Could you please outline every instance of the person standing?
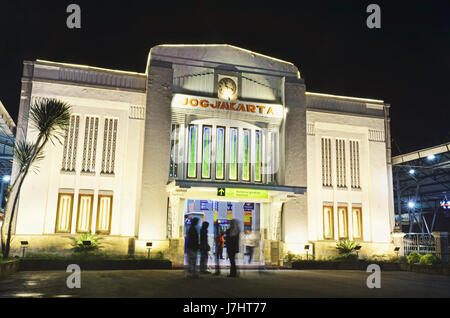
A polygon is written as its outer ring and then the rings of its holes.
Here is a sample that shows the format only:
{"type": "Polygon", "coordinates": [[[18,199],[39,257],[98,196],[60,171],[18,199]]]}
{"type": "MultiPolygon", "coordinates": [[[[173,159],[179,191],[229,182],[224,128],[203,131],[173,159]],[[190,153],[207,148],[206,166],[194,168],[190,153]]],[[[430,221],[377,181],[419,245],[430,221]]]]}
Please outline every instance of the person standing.
{"type": "Polygon", "coordinates": [[[256,243],[257,238],[256,237],[254,233],[249,230],[247,231],[246,242],[247,252],[249,259],[248,257],[248,261],[249,265],[251,263],[253,258],[254,250],[257,244],[256,243]]]}
{"type": "Polygon", "coordinates": [[[236,219],[232,219],[230,222],[230,227],[227,231],[226,234],[226,239],[227,253],[228,257],[230,260],[230,272],[229,277],[236,277],[237,275],[237,271],[235,259],[236,254],[239,252],[239,237],[240,233],[238,224],[236,219]]]}
{"type": "Polygon", "coordinates": [[[198,278],[197,267],[197,256],[199,248],[200,248],[198,232],[196,228],[196,227],[198,223],[198,219],[197,218],[193,218],[188,232],[187,251],[189,271],[190,276],[194,278],[198,278]]]}
{"type": "Polygon", "coordinates": [[[200,232],[200,272],[204,274],[208,274],[210,273],[207,269],[208,257],[210,249],[210,247],[208,243],[208,229],[209,223],[207,222],[203,222],[200,232]]]}
{"type": "Polygon", "coordinates": [[[220,262],[222,251],[222,243],[221,238],[222,232],[221,234],[220,228],[217,222],[216,222],[214,226],[215,232],[215,258],[216,267],[215,270],[215,275],[220,275],[220,262]]]}

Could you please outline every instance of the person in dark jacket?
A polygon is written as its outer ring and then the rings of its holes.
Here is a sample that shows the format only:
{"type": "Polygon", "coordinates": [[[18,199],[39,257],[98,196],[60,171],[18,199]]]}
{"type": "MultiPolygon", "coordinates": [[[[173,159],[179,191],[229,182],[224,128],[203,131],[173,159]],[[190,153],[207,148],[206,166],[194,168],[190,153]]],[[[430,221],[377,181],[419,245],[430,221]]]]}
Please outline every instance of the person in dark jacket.
{"type": "Polygon", "coordinates": [[[210,247],[208,243],[208,231],[209,223],[207,222],[203,222],[200,232],[200,272],[204,274],[208,274],[210,273],[207,269],[208,258],[210,249],[210,247]]]}
{"type": "Polygon", "coordinates": [[[236,255],[239,251],[239,237],[240,233],[238,223],[237,225],[237,220],[233,219],[230,222],[230,227],[226,232],[226,240],[227,254],[230,260],[230,272],[229,277],[236,277],[237,275],[237,271],[236,267],[235,258],[236,255]]]}
{"type": "Polygon", "coordinates": [[[193,218],[191,224],[191,225],[188,231],[187,240],[188,238],[187,247],[187,254],[188,258],[189,274],[193,277],[198,277],[197,268],[197,256],[199,248],[200,248],[198,231],[197,231],[196,227],[198,223],[198,219],[197,218],[193,218]]]}
{"type": "Polygon", "coordinates": [[[220,237],[221,233],[220,228],[217,222],[216,221],[214,225],[215,243],[215,260],[216,266],[215,271],[215,275],[220,275],[220,260],[222,241],[221,243],[220,237]]]}

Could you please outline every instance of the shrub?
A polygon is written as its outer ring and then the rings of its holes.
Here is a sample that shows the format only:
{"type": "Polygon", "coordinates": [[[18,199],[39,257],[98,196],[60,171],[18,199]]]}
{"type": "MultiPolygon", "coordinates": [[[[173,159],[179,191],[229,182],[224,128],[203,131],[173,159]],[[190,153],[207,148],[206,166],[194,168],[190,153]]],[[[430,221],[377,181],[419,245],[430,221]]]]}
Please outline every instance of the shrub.
{"type": "Polygon", "coordinates": [[[331,261],[356,261],[358,260],[358,256],[356,254],[352,254],[348,253],[346,254],[342,254],[338,256],[332,258],[331,261]]]}
{"type": "Polygon", "coordinates": [[[407,263],[408,261],[407,257],[405,256],[394,256],[389,259],[389,262],[396,263],[407,263]]]}
{"type": "Polygon", "coordinates": [[[420,254],[416,252],[414,252],[410,253],[407,257],[408,261],[408,263],[412,264],[415,263],[419,263],[420,259],[421,259],[421,255],[420,254]]]}
{"type": "Polygon", "coordinates": [[[78,237],[74,238],[74,246],[75,244],[74,251],[77,252],[86,252],[98,250],[100,246],[99,241],[98,243],[99,239],[96,235],[92,234],[82,234],[78,237]],[[91,245],[84,245],[83,242],[85,241],[89,241],[91,245]]]}
{"type": "Polygon", "coordinates": [[[288,262],[292,262],[296,261],[301,260],[301,256],[293,253],[289,251],[286,256],[286,261],[288,262]]]}
{"type": "Polygon", "coordinates": [[[438,260],[436,256],[432,254],[424,254],[420,259],[420,264],[433,265],[438,263],[438,260]]]}
{"type": "Polygon", "coordinates": [[[338,248],[339,254],[349,254],[353,252],[356,248],[360,246],[360,245],[353,241],[351,241],[347,239],[348,240],[340,240],[336,245],[337,250],[338,248]]]}

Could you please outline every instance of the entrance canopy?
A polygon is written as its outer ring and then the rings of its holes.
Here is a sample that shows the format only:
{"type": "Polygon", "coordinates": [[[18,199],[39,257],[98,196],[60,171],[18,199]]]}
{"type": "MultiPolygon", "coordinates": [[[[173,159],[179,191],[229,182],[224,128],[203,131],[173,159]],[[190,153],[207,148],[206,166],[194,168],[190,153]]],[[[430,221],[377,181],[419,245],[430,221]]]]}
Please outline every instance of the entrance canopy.
{"type": "Polygon", "coordinates": [[[167,191],[171,194],[184,198],[195,199],[209,199],[219,201],[233,201],[246,202],[248,201],[261,203],[279,201],[287,201],[305,193],[307,187],[287,186],[283,186],[263,184],[230,183],[228,182],[208,182],[184,180],[174,180],[167,185],[167,191]]]}

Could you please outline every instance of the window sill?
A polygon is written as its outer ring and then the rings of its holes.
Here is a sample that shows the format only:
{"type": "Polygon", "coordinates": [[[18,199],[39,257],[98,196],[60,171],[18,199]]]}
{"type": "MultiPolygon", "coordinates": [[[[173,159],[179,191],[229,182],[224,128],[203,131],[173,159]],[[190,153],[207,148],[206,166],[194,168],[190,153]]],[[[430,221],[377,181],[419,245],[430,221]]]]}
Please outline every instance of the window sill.
{"type": "Polygon", "coordinates": [[[76,175],[76,171],[74,170],[60,170],[61,175],[62,174],[71,175],[76,175]]]}
{"type": "Polygon", "coordinates": [[[87,176],[95,176],[96,173],[94,172],[86,171],[82,171],[81,170],[80,175],[84,176],[82,175],[87,176]]]}
{"type": "Polygon", "coordinates": [[[113,173],[102,173],[104,172],[100,173],[100,176],[103,177],[115,177],[115,174],[113,173]]]}

